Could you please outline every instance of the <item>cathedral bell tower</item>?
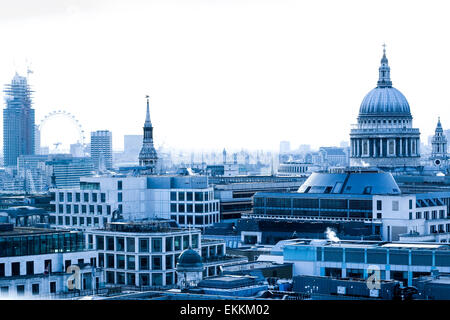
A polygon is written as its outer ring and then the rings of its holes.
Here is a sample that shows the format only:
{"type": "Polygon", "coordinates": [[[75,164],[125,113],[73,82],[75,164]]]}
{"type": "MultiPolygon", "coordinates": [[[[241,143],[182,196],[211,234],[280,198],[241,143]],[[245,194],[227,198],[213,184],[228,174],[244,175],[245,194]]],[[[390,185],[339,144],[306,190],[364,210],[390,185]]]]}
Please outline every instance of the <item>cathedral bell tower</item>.
{"type": "Polygon", "coordinates": [[[435,134],[432,139],[432,151],[430,159],[434,165],[439,167],[443,166],[447,166],[448,162],[447,147],[447,139],[443,132],[443,130],[439,117],[438,119],[437,128],[436,126],[435,134]]]}

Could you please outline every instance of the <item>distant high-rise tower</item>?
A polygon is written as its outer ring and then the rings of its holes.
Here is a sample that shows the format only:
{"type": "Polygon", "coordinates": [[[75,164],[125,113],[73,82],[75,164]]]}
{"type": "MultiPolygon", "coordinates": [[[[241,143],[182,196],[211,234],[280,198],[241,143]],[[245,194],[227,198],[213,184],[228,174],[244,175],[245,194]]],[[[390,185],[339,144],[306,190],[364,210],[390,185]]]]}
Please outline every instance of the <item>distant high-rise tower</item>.
{"type": "Polygon", "coordinates": [[[439,117],[437,125],[435,130],[435,134],[432,139],[432,151],[430,159],[435,166],[447,165],[448,158],[447,151],[447,139],[443,132],[443,130],[439,117]]]}
{"type": "Polygon", "coordinates": [[[6,85],[4,91],[5,95],[6,107],[3,112],[4,130],[4,166],[16,166],[19,155],[31,155],[35,153],[35,112],[32,108],[32,91],[25,77],[20,76],[16,73],[11,83],[6,85]]]}
{"type": "Polygon", "coordinates": [[[141,174],[155,174],[156,170],[157,160],[158,160],[156,151],[154,147],[153,140],[153,129],[152,124],[150,119],[149,104],[149,96],[146,96],[147,100],[146,118],[143,129],[144,133],[143,140],[143,144],[139,156],[139,166],[144,167],[142,171],[141,169],[141,174]]]}
{"type": "Polygon", "coordinates": [[[90,145],[91,152],[91,156],[94,166],[95,170],[106,169],[112,169],[112,133],[107,130],[98,130],[100,131],[91,132],[91,147],[90,145]]]}
{"type": "Polygon", "coordinates": [[[223,150],[222,156],[223,154],[223,164],[226,164],[227,160],[227,153],[225,147],[223,150]]]}

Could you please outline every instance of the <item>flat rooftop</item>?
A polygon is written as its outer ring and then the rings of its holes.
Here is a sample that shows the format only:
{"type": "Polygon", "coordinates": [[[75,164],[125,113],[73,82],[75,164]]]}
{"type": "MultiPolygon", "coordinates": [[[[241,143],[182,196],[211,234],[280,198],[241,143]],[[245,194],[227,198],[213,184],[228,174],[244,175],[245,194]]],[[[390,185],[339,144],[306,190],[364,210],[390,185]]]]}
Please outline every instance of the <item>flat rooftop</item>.
{"type": "Polygon", "coordinates": [[[377,248],[415,250],[450,250],[450,244],[443,243],[421,242],[395,242],[371,241],[363,240],[365,241],[355,240],[341,240],[338,242],[333,242],[329,240],[323,239],[293,239],[283,245],[285,246],[310,246],[329,247],[340,248],[375,249],[377,248]]]}
{"type": "Polygon", "coordinates": [[[24,227],[14,227],[13,230],[1,231],[0,232],[0,237],[12,237],[16,236],[37,235],[43,235],[54,234],[65,233],[69,233],[72,231],[66,230],[59,230],[42,228],[24,227]]]}

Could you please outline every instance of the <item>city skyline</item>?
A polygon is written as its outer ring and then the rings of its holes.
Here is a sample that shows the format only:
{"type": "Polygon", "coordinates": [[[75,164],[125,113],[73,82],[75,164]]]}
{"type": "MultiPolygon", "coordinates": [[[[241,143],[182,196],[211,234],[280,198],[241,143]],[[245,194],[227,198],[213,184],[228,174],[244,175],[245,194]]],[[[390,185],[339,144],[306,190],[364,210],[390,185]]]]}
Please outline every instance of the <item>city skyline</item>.
{"type": "MultiPolygon", "coordinates": [[[[150,109],[155,130],[155,146],[166,145],[174,148],[187,147],[193,149],[201,145],[206,149],[235,148],[277,150],[280,141],[287,140],[293,145],[310,144],[316,148],[325,145],[338,145],[342,141],[349,141],[349,133],[362,98],[375,84],[382,43],[386,42],[395,86],[407,96],[414,116],[415,127],[420,127],[422,144],[433,133],[438,115],[445,130],[450,120],[444,114],[446,102],[445,88],[449,85],[445,75],[450,69],[446,56],[450,53],[449,45],[439,39],[448,22],[440,18],[441,10],[427,23],[416,25],[416,21],[437,6],[422,7],[416,2],[408,2],[411,15],[401,16],[402,5],[397,3],[384,10],[383,3],[362,6],[349,0],[336,7],[331,2],[316,21],[306,13],[319,13],[317,4],[300,4],[290,1],[275,2],[267,1],[257,7],[253,1],[247,1],[245,6],[236,2],[209,3],[198,1],[174,9],[168,4],[156,1],[148,4],[136,1],[126,5],[122,2],[98,2],[94,5],[83,1],[72,1],[54,5],[50,13],[32,7],[25,13],[10,5],[2,10],[9,17],[0,23],[0,28],[9,28],[4,40],[14,45],[0,55],[1,81],[8,84],[15,71],[25,75],[28,60],[31,69],[30,82],[35,91],[36,124],[50,111],[61,108],[76,115],[87,132],[106,129],[112,131],[114,150],[121,149],[124,134],[140,134],[145,110],[145,94],[150,94],[150,109]],[[330,30],[331,21],[348,21],[330,30]],[[362,24],[366,10],[372,10],[373,14],[362,24]],[[321,19],[331,19],[326,28],[320,25],[321,19]],[[405,29],[393,28],[394,23],[403,25],[405,29]],[[355,23],[361,24],[360,31],[353,28],[355,23]],[[332,129],[336,134],[327,134],[332,129]]],[[[436,5],[444,9],[444,2],[434,1],[436,5]]]]}

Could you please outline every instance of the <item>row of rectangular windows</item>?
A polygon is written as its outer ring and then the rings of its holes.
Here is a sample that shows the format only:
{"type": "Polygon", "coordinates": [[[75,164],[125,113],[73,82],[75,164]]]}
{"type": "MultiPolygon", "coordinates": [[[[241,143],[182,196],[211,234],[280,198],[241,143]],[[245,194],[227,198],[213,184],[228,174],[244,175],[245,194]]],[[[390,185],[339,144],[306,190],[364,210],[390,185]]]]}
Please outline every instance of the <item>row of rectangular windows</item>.
{"type": "MultiPolygon", "coordinates": [[[[74,197],[72,192],[65,193],[63,192],[59,192],[58,194],[58,198],[59,202],[71,202],[81,202],[81,194],[80,192],[76,192],[74,197]]],[[[106,202],[106,194],[104,193],[91,193],[91,197],[89,197],[90,193],[83,192],[85,193],[82,193],[84,202],[98,202],[99,198],[102,203],[106,202]]]]}
{"type": "MultiPolygon", "coordinates": [[[[97,250],[101,250],[121,252],[136,252],[136,245],[139,253],[155,252],[160,253],[165,252],[178,251],[186,249],[190,246],[194,249],[199,248],[199,234],[194,234],[190,235],[177,236],[161,238],[163,237],[139,238],[129,237],[107,236],[95,235],[95,247],[97,250]],[[163,240],[165,245],[163,251],[163,240]]],[[[92,235],[88,235],[88,246],[93,247],[93,239],[92,235]]]]}
{"type": "Polygon", "coordinates": [[[161,270],[174,269],[177,262],[178,255],[166,255],[164,259],[162,255],[141,255],[136,257],[135,255],[113,254],[108,254],[99,253],[98,255],[99,267],[112,269],[135,270],[141,271],[142,270],[161,270]],[[165,260],[165,264],[163,266],[163,260],[165,260]]]}
{"type": "Polygon", "coordinates": [[[195,192],[187,191],[189,192],[181,191],[177,192],[173,191],[170,194],[170,200],[173,201],[203,201],[208,201],[213,200],[213,196],[212,192],[195,192]]]}
{"type": "MultiPolygon", "coordinates": [[[[445,210],[439,210],[439,217],[437,210],[433,210],[435,211],[431,211],[431,218],[430,216],[430,212],[428,211],[424,211],[422,216],[422,212],[416,212],[415,218],[418,219],[422,219],[429,220],[430,218],[434,220],[437,219],[445,219],[445,210]]],[[[413,215],[411,211],[409,214],[409,219],[411,220],[413,219],[413,215]]]]}
{"type": "Polygon", "coordinates": [[[59,204],[59,205],[55,207],[55,209],[56,213],[61,214],[63,213],[72,214],[72,213],[77,214],[81,213],[84,214],[90,213],[91,214],[97,214],[101,215],[101,214],[105,213],[108,215],[112,214],[111,213],[111,206],[109,205],[72,205],[66,204],[68,205],[59,204]],[[106,210],[103,209],[106,208],[106,210]]]}
{"type": "Polygon", "coordinates": [[[106,271],[106,284],[114,284],[136,286],[136,285],[143,286],[157,286],[170,285],[174,284],[175,280],[175,272],[159,273],[138,273],[140,274],[132,273],[118,272],[110,271],[106,271]],[[165,275],[165,285],[163,282],[164,273],[165,275]],[[138,284],[135,280],[139,280],[138,284]],[[140,277],[137,279],[136,276],[140,277]]]}
{"type": "Polygon", "coordinates": [[[199,216],[187,215],[171,215],[171,219],[175,220],[177,222],[181,225],[187,224],[190,225],[207,225],[219,222],[219,215],[217,214],[212,214],[210,215],[203,215],[199,216]]]}
{"type": "MultiPolygon", "coordinates": [[[[74,226],[72,225],[87,226],[99,226],[100,221],[98,217],[90,218],[92,217],[84,217],[62,216],[58,216],[57,219],[57,224],[59,225],[74,226]]],[[[107,218],[103,218],[103,225],[106,225],[108,221],[107,218]]]]}
{"type": "Polygon", "coordinates": [[[194,204],[175,203],[171,203],[171,212],[176,213],[174,212],[178,212],[185,213],[183,212],[194,213],[192,212],[198,213],[202,213],[215,212],[219,210],[218,202],[214,202],[212,203],[198,204],[192,205],[194,204]]]}

